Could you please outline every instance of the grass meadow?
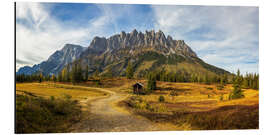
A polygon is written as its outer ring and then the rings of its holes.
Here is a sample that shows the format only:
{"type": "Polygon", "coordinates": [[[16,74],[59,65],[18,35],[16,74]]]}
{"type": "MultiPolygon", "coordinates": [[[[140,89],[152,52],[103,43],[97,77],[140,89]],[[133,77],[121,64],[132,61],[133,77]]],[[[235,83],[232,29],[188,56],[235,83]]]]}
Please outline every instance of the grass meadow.
{"type": "Polygon", "coordinates": [[[16,127],[21,127],[15,130],[18,133],[31,132],[29,133],[40,132],[68,132],[68,127],[73,124],[80,121],[82,111],[82,103],[87,100],[91,101],[100,97],[108,96],[108,93],[98,90],[101,88],[120,94],[126,95],[125,100],[119,102],[117,105],[127,110],[133,114],[142,116],[156,123],[166,124],[167,123],[172,124],[183,130],[196,130],[231,129],[259,129],[259,91],[251,89],[243,89],[245,97],[240,99],[229,100],[229,94],[233,89],[232,84],[227,84],[223,89],[219,89],[217,85],[213,84],[209,85],[196,83],[157,82],[157,90],[149,94],[143,95],[135,95],[132,91],[132,85],[136,82],[141,82],[146,87],[148,81],[136,79],[116,78],[108,79],[102,79],[98,87],[95,82],[90,81],[75,85],[68,83],[56,83],[52,82],[32,83],[16,83],[16,127]],[[170,95],[173,90],[176,94],[174,96],[170,95]],[[55,123],[50,125],[49,123],[55,123]]]}

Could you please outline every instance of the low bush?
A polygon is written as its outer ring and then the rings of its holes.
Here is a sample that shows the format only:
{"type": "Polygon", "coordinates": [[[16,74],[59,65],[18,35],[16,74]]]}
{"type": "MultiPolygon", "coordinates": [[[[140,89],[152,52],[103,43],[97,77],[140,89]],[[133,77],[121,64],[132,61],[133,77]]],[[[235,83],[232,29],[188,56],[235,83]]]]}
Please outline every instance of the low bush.
{"type": "Polygon", "coordinates": [[[142,98],[138,96],[132,96],[132,98],[131,96],[127,102],[129,106],[135,109],[144,110],[144,111],[157,112],[165,112],[167,111],[167,107],[164,104],[160,103],[154,104],[150,104],[149,102],[142,100],[142,98]]]}
{"type": "Polygon", "coordinates": [[[211,87],[206,87],[207,90],[213,90],[213,88],[211,87]]]}
{"type": "Polygon", "coordinates": [[[146,109],[150,106],[149,105],[147,102],[143,101],[141,97],[137,96],[133,96],[129,98],[128,103],[129,106],[136,109],[146,109]]]}
{"type": "Polygon", "coordinates": [[[223,98],[223,93],[220,97],[220,101],[223,101],[224,97],[223,98]]]}
{"type": "Polygon", "coordinates": [[[68,97],[64,100],[60,99],[55,99],[54,97],[50,97],[50,99],[48,99],[37,97],[32,97],[21,95],[16,95],[16,115],[15,132],[18,133],[48,133],[67,132],[70,125],[79,121],[81,115],[81,111],[80,107],[77,102],[72,100],[68,97]]]}
{"type": "Polygon", "coordinates": [[[161,95],[161,97],[160,95],[158,101],[161,102],[165,102],[165,97],[161,95]]]}
{"type": "Polygon", "coordinates": [[[223,90],[224,89],[224,85],[217,85],[217,90],[223,90]]]}

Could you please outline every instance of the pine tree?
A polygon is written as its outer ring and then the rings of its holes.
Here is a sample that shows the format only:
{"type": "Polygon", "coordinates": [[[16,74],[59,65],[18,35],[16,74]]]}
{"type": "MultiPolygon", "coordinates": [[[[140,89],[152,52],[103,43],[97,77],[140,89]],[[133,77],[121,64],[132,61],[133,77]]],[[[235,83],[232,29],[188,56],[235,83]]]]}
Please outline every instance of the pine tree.
{"type": "Polygon", "coordinates": [[[207,73],[204,77],[203,82],[206,84],[210,84],[210,80],[208,75],[207,73]]]}
{"type": "Polygon", "coordinates": [[[246,73],[246,75],[243,80],[243,87],[246,88],[250,88],[249,81],[250,83],[249,79],[250,81],[250,77],[248,73],[246,73]]]}
{"type": "Polygon", "coordinates": [[[149,73],[148,78],[147,88],[149,92],[151,92],[156,89],[156,81],[154,73],[150,72],[152,73],[149,73]]]}
{"type": "Polygon", "coordinates": [[[57,77],[57,81],[60,82],[62,82],[62,74],[60,73],[58,73],[57,77]]]}
{"type": "Polygon", "coordinates": [[[78,74],[77,72],[78,75],[77,82],[79,82],[83,81],[83,76],[81,64],[79,62],[78,67],[78,74]]]}
{"type": "Polygon", "coordinates": [[[88,66],[87,64],[85,71],[85,81],[88,81],[88,66]]]}
{"type": "Polygon", "coordinates": [[[224,86],[222,85],[224,85],[224,80],[223,76],[220,76],[220,85],[224,86]]]}
{"type": "Polygon", "coordinates": [[[241,88],[242,82],[242,78],[240,74],[240,70],[238,68],[237,74],[235,78],[233,86],[234,88],[232,92],[231,92],[229,97],[230,99],[234,99],[243,98],[244,96],[243,92],[241,88]]]}
{"type": "Polygon", "coordinates": [[[224,74],[224,79],[223,77],[224,84],[225,86],[228,82],[228,78],[227,74],[224,74]]]}
{"type": "Polygon", "coordinates": [[[54,74],[53,74],[51,78],[52,81],[56,82],[56,78],[54,74]]]}
{"type": "Polygon", "coordinates": [[[78,77],[77,65],[79,64],[75,63],[72,65],[72,83],[77,83],[78,77]]]}
{"type": "Polygon", "coordinates": [[[67,82],[67,68],[65,67],[61,72],[62,76],[62,80],[63,82],[67,82]]]}
{"type": "Polygon", "coordinates": [[[129,79],[133,78],[134,70],[133,71],[133,66],[131,62],[129,62],[127,67],[126,70],[126,77],[129,79]]]}
{"type": "Polygon", "coordinates": [[[67,82],[70,82],[71,80],[70,65],[68,63],[66,70],[67,70],[66,76],[67,82]]]}
{"type": "Polygon", "coordinates": [[[43,79],[43,76],[41,72],[39,75],[39,83],[41,83],[43,79]]]}
{"type": "Polygon", "coordinates": [[[259,75],[255,73],[253,79],[253,87],[251,88],[255,89],[259,89],[259,75]]]}

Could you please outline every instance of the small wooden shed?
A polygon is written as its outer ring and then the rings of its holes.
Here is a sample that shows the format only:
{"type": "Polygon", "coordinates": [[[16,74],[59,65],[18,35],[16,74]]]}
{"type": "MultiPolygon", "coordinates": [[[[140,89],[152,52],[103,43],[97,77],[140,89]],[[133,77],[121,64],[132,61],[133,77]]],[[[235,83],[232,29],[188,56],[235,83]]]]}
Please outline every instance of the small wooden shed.
{"type": "Polygon", "coordinates": [[[144,90],[143,86],[144,88],[144,85],[142,83],[138,82],[134,84],[133,87],[133,93],[136,94],[145,94],[144,90]]]}

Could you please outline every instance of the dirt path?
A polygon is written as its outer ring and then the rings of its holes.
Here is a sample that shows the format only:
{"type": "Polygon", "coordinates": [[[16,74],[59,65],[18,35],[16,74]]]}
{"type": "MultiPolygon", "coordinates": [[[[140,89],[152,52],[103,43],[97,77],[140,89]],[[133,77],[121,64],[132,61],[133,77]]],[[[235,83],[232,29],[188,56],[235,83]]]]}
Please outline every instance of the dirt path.
{"type": "Polygon", "coordinates": [[[90,112],[86,113],[87,116],[88,117],[72,127],[72,132],[113,132],[134,131],[153,131],[168,130],[168,126],[164,130],[164,125],[162,126],[156,124],[142,117],[138,116],[136,116],[123,109],[116,106],[115,104],[120,101],[124,99],[126,95],[116,93],[112,91],[100,88],[98,89],[105,92],[106,92],[110,94],[110,96],[105,97],[94,100],[91,101],[91,105],[89,104],[83,106],[83,109],[87,112],[87,108],[90,112]]]}

